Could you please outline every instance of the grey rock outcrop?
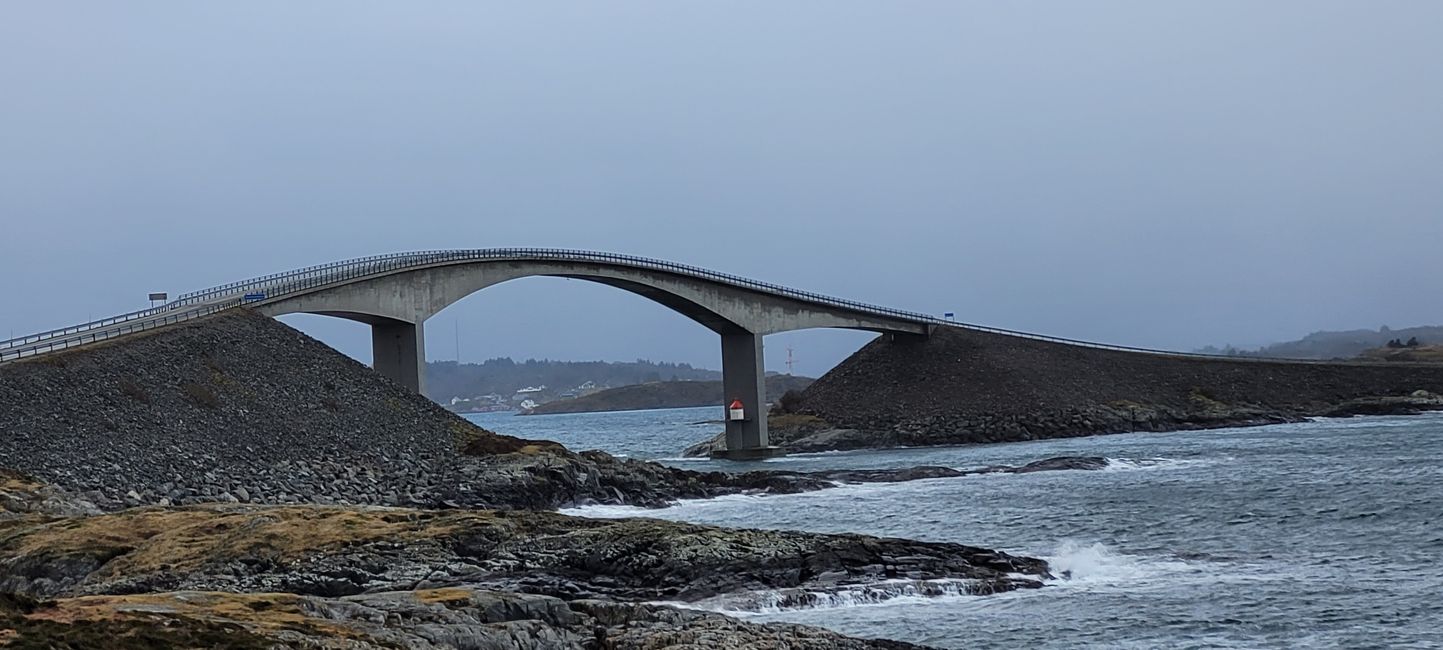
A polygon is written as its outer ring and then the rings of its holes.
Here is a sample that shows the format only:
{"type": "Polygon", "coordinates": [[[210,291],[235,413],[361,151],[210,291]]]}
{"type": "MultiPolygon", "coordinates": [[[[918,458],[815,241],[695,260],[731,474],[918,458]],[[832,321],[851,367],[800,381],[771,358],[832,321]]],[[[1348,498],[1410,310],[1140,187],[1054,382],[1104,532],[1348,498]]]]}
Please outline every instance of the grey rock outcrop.
{"type": "Polygon", "coordinates": [[[723,594],[789,588],[826,589],[896,580],[962,580],[978,594],[1039,587],[1048,574],[1046,562],[971,546],[862,536],[734,529],[647,519],[597,520],[543,512],[499,511],[422,511],[398,509],[213,505],[174,509],[149,508],[75,519],[14,520],[0,537],[0,592],[39,598],[176,591],[276,592],[335,597],[371,592],[463,586],[545,595],[570,600],[593,598],[634,601],[697,601],[723,594]]]}
{"type": "Polygon", "coordinates": [[[810,626],[775,623],[750,623],[719,614],[654,605],[579,600],[567,602],[555,598],[468,588],[373,593],[337,598],[275,594],[236,594],[188,591],[42,602],[0,601],[0,638],[19,647],[103,647],[110,648],[221,647],[237,649],[316,648],[447,650],[594,650],[693,648],[784,650],[904,650],[922,647],[894,641],[858,639],[810,626]],[[71,621],[68,626],[54,621],[62,618],[71,621]]]}

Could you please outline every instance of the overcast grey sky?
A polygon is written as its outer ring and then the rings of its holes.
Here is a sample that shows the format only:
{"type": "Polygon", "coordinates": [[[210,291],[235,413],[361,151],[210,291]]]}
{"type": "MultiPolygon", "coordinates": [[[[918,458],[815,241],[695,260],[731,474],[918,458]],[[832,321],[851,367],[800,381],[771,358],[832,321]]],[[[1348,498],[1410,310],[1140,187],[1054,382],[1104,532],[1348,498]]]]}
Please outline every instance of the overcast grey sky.
{"type": "MultiPolygon", "coordinates": [[[[142,307],[148,290],[179,292],[326,261],[400,250],[531,245],[595,249],[661,257],[824,293],[925,312],[956,311],[960,320],[1107,342],[1188,349],[1211,343],[1261,344],[1324,329],[1443,323],[1443,2],[1159,2],[827,2],[380,3],[376,2],[9,2],[0,8],[0,269],[6,279],[0,335],[23,334],[142,307]]],[[[487,289],[428,322],[430,358],[463,360],[494,356],[672,360],[717,368],[719,353],[712,333],[642,298],[578,280],[529,279],[487,289]]],[[[768,364],[777,370],[791,345],[804,373],[819,374],[869,338],[849,331],[769,336],[768,364]]],[[[364,326],[314,316],[289,321],[362,358],[369,356],[364,326]]]]}

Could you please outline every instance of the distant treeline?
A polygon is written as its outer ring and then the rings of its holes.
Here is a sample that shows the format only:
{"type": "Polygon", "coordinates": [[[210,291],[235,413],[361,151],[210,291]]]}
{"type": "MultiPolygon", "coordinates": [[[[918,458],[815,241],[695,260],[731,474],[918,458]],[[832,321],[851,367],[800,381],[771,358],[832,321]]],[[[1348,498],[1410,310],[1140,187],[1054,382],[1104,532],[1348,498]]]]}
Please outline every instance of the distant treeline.
{"type": "Polygon", "coordinates": [[[505,357],[489,359],[481,363],[458,363],[454,361],[427,362],[426,393],[434,400],[445,402],[454,397],[468,398],[494,393],[508,396],[525,387],[546,386],[557,391],[564,391],[590,381],[598,387],[610,387],[660,381],[715,380],[721,377],[720,371],[696,368],[688,364],[639,360],[632,362],[604,362],[600,361],[578,362],[528,359],[521,363],[505,357]]]}
{"type": "Polygon", "coordinates": [[[1369,350],[1385,347],[1392,343],[1402,346],[1411,341],[1413,346],[1443,342],[1443,326],[1425,326],[1395,329],[1384,326],[1375,330],[1323,331],[1313,333],[1299,340],[1274,344],[1251,350],[1239,349],[1232,346],[1219,347],[1209,346],[1197,351],[1205,353],[1286,358],[1311,359],[1348,359],[1356,357],[1369,350]]]}

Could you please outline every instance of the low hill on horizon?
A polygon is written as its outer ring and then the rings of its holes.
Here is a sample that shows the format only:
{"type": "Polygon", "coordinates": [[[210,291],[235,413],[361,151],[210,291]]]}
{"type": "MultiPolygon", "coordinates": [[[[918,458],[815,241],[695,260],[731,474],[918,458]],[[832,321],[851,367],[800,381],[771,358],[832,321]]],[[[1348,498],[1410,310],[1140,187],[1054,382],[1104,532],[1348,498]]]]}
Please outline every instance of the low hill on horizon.
{"type": "MultiPolygon", "coordinates": [[[[580,397],[549,402],[541,405],[528,414],[534,415],[696,407],[722,404],[725,398],[721,381],[678,381],[674,382],[657,382],[612,388],[580,397]]],[[[789,390],[803,390],[813,382],[812,378],[788,375],[771,375],[766,377],[767,400],[774,402],[789,390]]]]}
{"type": "Polygon", "coordinates": [[[476,363],[458,363],[454,361],[431,361],[426,364],[426,395],[437,402],[448,403],[454,398],[467,399],[482,395],[495,394],[510,397],[523,388],[545,386],[557,394],[589,383],[601,388],[665,381],[720,380],[720,371],[699,368],[683,363],[656,362],[640,359],[633,362],[528,360],[516,362],[507,356],[476,363]]]}
{"type": "Polygon", "coordinates": [[[1416,338],[1422,345],[1443,344],[1443,326],[1420,326],[1397,329],[1384,326],[1376,330],[1317,331],[1295,341],[1275,343],[1252,350],[1245,350],[1227,346],[1220,348],[1213,346],[1202,348],[1197,352],[1243,356],[1307,359],[1351,359],[1363,355],[1366,351],[1384,347],[1390,340],[1416,338]]]}

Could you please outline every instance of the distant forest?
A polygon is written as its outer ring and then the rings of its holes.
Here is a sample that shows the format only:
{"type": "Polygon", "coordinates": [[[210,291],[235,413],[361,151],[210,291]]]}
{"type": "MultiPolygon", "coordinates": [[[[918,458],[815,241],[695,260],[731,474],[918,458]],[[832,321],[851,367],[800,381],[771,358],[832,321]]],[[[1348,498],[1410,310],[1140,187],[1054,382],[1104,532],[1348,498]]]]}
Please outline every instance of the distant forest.
{"type": "Polygon", "coordinates": [[[481,363],[458,363],[454,361],[427,362],[426,393],[434,400],[445,402],[454,397],[468,398],[495,393],[509,396],[519,389],[544,385],[557,391],[564,391],[590,381],[598,387],[612,387],[659,381],[716,380],[722,378],[719,371],[695,368],[688,364],[657,362],[642,360],[631,362],[578,362],[529,359],[521,363],[505,357],[489,359],[481,363]]]}
{"type": "Polygon", "coordinates": [[[1231,346],[1220,347],[1210,346],[1197,351],[1202,353],[1305,359],[1349,359],[1357,357],[1365,351],[1385,347],[1391,342],[1414,340],[1421,345],[1443,344],[1443,326],[1424,326],[1396,329],[1385,326],[1375,330],[1323,331],[1312,333],[1299,340],[1274,344],[1251,350],[1238,349],[1231,346]]]}

